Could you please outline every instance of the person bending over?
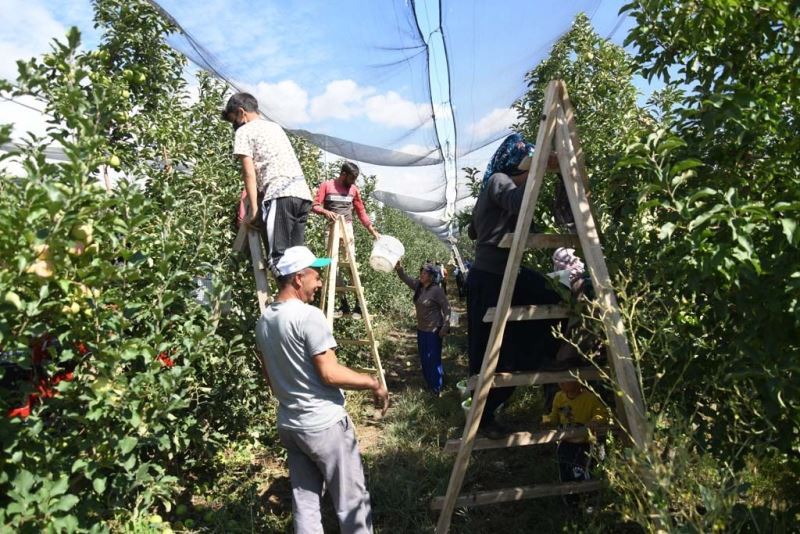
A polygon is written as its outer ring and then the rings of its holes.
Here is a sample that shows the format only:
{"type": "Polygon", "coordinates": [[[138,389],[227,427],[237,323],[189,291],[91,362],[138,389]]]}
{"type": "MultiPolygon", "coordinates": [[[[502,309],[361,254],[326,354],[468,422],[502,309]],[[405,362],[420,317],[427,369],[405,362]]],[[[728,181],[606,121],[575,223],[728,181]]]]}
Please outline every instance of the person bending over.
{"type": "MultiPolygon", "coordinates": [[[[598,426],[608,424],[609,420],[609,414],[607,409],[596,395],[590,391],[583,388],[579,382],[575,381],[559,382],[560,391],[555,396],[550,414],[544,417],[545,422],[556,426],[562,429],[580,427],[587,427],[596,434],[598,426]]],[[[559,444],[557,450],[560,478],[561,482],[570,482],[591,480],[591,442],[589,437],[567,440],[562,440],[559,444]]]]}

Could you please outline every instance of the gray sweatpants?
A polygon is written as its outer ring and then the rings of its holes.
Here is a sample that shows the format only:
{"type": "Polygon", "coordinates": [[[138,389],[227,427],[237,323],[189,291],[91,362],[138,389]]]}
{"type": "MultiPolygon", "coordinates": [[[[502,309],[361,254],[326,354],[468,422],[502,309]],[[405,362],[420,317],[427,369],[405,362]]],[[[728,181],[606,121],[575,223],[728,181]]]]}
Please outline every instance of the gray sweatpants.
{"type": "Polygon", "coordinates": [[[299,534],[314,534],[323,533],[321,514],[321,499],[325,488],[331,496],[342,534],[373,533],[370,497],[366,487],[360,454],[352,422],[348,416],[326,429],[315,432],[304,432],[278,428],[281,441],[288,451],[289,472],[293,495],[293,517],[295,532],[299,534]]]}

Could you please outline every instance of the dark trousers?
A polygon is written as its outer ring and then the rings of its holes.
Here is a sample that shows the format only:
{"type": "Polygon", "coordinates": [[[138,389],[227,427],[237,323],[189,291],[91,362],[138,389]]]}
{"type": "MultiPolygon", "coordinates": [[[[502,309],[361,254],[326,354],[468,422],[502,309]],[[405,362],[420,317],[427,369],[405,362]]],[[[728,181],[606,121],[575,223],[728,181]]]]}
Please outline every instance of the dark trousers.
{"type": "MultiPolygon", "coordinates": [[[[534,370],[554,359],[559,344],[551,331],[560,321],[509,321],[506,326],[499,357],[496,372],[504,372],[534,370]]],[[[479,374],[488,341],[492,324],[483,322],[483,318],[488,308],[497,306],[503,275],[482,271],[473,267],[467,279],[468,337],[469,374],[479,374]]],[[[547,304],[557,304],[562,300],[558,293],[550,289],[548,279],[536,272],[522,267],[519,273],[512,298],[512,305],[547,304]]],[[[482,422],[488,422],[493,419],[495,410],[511,396],[515,387],[493,388],[488,396],[482,422]]]]}
{"type": "Polygon", "coordinates": [[[442,339],[437,332],[426,332],[418,330],[417,335],[418,348],[422,370],[427,386],[432,392],[437,394],[441,391],[443,383],[442,348],[442,339]]]}
{"type": "Polygon", "coordinates": [[[591,478],[590,471],[590,465],[591,459],[589,443],[572,443],[563,441],[558,444],[557,453],[560,477],[561,482],[568,482],[589,480],[591,478]]]}
{"type": "Polygon", "coordinates": [[[263,202],[260,196],[259,201],[259,213],[258,218],[259,228],[267,254],[268,261],[271,267],[275,265],[286,249],[295,246],[305,245],[305,229],[309,213],[312,205],[311,201],[294,197],[284,197],[273,199],[263,202]]]}

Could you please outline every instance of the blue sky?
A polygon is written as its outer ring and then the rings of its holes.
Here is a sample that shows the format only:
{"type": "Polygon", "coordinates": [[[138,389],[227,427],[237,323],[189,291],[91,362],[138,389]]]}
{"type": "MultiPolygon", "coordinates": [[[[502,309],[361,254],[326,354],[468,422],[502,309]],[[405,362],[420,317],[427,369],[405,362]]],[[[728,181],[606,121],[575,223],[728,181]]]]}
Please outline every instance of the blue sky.
{"type": "MultiPolygon", "coordinates": [[[[216,65],[239,86],[256,94],[265,112],[286,127],[303,129],[361,143],[413,154],[430,154],[441,139],[445,158],[459,152],[458,167],[471,166],[483,168],[497,143],[471,153],[471,149],[504,135],[515,116],[508,106],[525,91],[523,75],[547,54],[550,45],[569,25],[576,11],[587,11],[600,35],[608,35],[620,24],[613,39],[621,43],[630,24],[617,16],[622,0],[574,0],[569,2],[442,0],[442,13],[438,14],[439,0],[416,0],[418,20],[414,20],[408,0],[337,0],[305,0],[301,2],[273,2],[250,0],[206,0],[202,5],[192,0],[161,0],[161,5],[212,54],[216,65]],[[451,72],[448,80],[441,32],[436,32],[441,14],[451,72]],[[451,93],[455,122],[447,104],[451,93]]],[[[13,79],[16,69],[13,60],[46,52],[51,38],[62,36],[71,24],[82,29],[86,48],[94,47],[100,36],[92,29],[90,0],[1,0],[0,19],[6,21],[0,28],[0,77],[13,79]]],[[[431,214],[443,219],[453,212],[455,159],[448,164],[417,168],[392,168],[364,165],[365,171],[378,174],[383,189],[425,198],[448,200],[450,211],[431,214]]],[[[19,132],[28,129],[42,132],[43,123],[23,107],[0,100],[0,122],[17,122],[19,132]]],[[[181,50],[191,50],[181,38],[172,41],[181,50]]],[[[648,85],[641,83],[642,93],[649,93],[648,85]]]]}

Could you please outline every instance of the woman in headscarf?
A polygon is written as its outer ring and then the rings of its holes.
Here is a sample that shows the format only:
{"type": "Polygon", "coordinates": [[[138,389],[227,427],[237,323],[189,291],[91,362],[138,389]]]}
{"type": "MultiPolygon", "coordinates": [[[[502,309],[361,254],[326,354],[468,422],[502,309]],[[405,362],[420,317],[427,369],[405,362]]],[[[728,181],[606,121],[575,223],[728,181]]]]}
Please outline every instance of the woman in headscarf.
{"type": "Polygon", "coordinates": [[[415,279],[405,273],[399,261],[395,267],[398,277],[414,291],[413,301],[416,309],[417,327],[417,341],[423,375],[429,389],[436,395],[440,394],[443,382],[442,349],[442,338],[449,332],[450,312],[449,302],[443,289],[434,282],[438,272],[437,267],[431,263],[424,264],[420,270],[419,278],[415,279]]]}
{"type": "MultiPolygon", "coordinates": [[[[470,237],[476,238],[475,259],[467,280],[468,334],[469,373],[476,374],[480,371],[492,324],[482,321],[486,311],[497,304],[510,249],[497,246],[505,235],[514,232],[520,210],[534,147],[518,134],[513,134],[502,143],[492,158],[484,176],[483,186],[473,211],[470,237]]],[[[559,345],[551,331],[558,321],[539,320],[507,323],[496,372],[504,372],[539,369],[552,364],[559,345]]],[[[549,281],[540,273],[522,267],[519,273],[512,299],[512,305],[555,304],[562,300],[557,292],[551,289],[549,281]]],[[[496,440],[509,432],[495,421],[495,410],[512,395],[514,387],[491,389],[478,430],[488,437],[496,440]]],[[[549,162],[549,168],[555,168],[557,164],[554,157],[549,162]]]]}
{"type": "MultiPolygon", "coordinates": [[[[508,136],[498,148],[492,157],[483,176],[483,184],[482,189],[485,189],[491,176],[497,173],[503,173],[509,176],[519,174],[520,170],[520,166],[526,158],[532,157],[535,148],[533,144],[528,142],[519,133],[515,133],[508,136]]],[[[526,163],[529,169],[530,160],[528,159],[526,163]]]]}

